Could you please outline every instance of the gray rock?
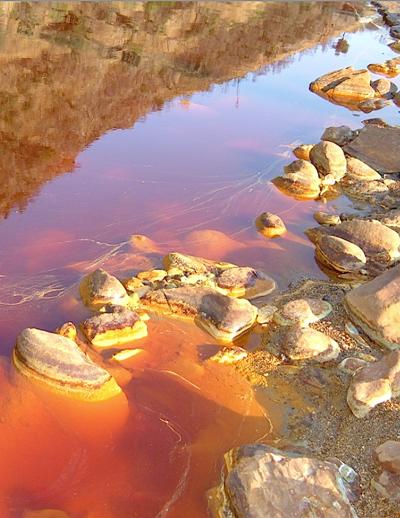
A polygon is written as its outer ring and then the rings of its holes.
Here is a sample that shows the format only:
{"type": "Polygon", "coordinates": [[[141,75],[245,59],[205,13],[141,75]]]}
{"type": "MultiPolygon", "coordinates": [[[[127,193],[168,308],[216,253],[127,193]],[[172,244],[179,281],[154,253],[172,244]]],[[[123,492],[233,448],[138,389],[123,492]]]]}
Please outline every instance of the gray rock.
{"type": "Polygon", "coordinates": [[[329,141],[334,143],[340,146],[342,146],[346,144],[350,141],[356,136],[356,132],[354,132],[350,127],[342,125],[344,126],[332,127],[327,127],[321,137],[321,141],[329,141]]]}

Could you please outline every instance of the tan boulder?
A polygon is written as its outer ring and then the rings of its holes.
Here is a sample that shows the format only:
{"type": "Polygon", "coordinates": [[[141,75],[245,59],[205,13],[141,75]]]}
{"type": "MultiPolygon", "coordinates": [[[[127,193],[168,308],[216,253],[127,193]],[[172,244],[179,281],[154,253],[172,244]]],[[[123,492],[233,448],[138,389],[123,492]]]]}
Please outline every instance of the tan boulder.
{"type": "Polygon", "coordinates": [[[400,348],[400,264],[373,279],[363,284],[347,293],[345,299],[346,306],[353,321],[373,340],[391,349],[400,348]]]}
{"type": "Polygon", "coordinates": [[[320,180],[317,169],[308,161],[299,159],[293,162],[284,168],[284,176],[278,177],[273,180],[273,183],[283,192],[296,198],[303,199],[314,199],[318,197],[320,193],[320,180]]]}
{"type": "Polygon", "coordinates": [[[376,74],[381,74],[389,77],[393,77],[397,76],[400,72],[400,58],[393,58],[388,60],[383,63],[373,64],[368,65],[368,70],[376,74]]]}
{"type": "Polygon", "coordinates": [[[369,166],[360,160],[356,158],[352,157],[347,157],[347,169],[346,178],[347,178],[353,181],[366,181],[381,180],[382,178],[380,174],[369,166]]]}
{"type": "Polygon", "coordinates": [[[293,148],[293,153],[296,157],[296,158],[304,160],[309,161],[309,154],[313,146],[313,144],[309,145],[308,144],[305,144],[298,146],[294,149],[293,148]]]}
{"type": "Polygon", "coordinates": [[[256,226],[259,232],[265,236],[269,238],[281,236],[287,232],[286,226],[283,221],[278,215],[268,212],[263,212],[256,220],[256,226]]]}
{"type": "Polygon", "coordinates": [[[320,224],[323,225],[333,226],[338,224],[342,221],[338,215],[326,213],[321,211],[318,211],[313,214],[314,219],[320,224]]]}
{"type": "Polygon", "coordinates": [[[82,300],[85,305],[92,309],[99,310],[108,304],[113,304],[123,306],[130,304],[130,299],[123,285],[119,280],[102,269],[98,269],[83,278],[80,284],[79,289],[82,300]]]}
{"type": "Polygon", "coordinates": [[[336,181],[340,180],[346,173],[346,169],[347,165],[345,156],[340,146],[330,141],[323,141],[313,147],[310,153],[310,158],[311,162],[316,168],[321,176],[332,175],[336,181]]]}
{"type": "Polygon", "coordinates": [[[234,297],[239,297],[254,298],[267,295],[276,289],[275,281],[267,275],[261,272],[248,267],[235,267],[224,270],[216,278],[216,284],[220,290],[234,297]]]}
{"type": "Polygon", "coordinates": [[[249,444],[230,451],[225,456],[226,474],[220,486],[208,492],[211,514],[215,518],[233,516],[240,518],[304,518],[309,517],[334,518],[357,518],[356,513],[350,502],[354,500],[359,490],[358,476],[350,467],[339,462],[335,463],[289,452],[284,452],[263,444],[249,444]]]}
{"type": "Polygon", "coordinates": [[[365,69],[359,70],[355,70],[351,67],[350,67],[328,73],[320,77],[310,84],[310,90],[333,99],[341,100],[342,98],[356,100],[368,99],[374,97],[375,93],[370,84],[371,78],[369,71],[365,69]]]}
{"type": "Polygon", "coordinates": [[[67,337],[33,328],[27,328],[18,336],[13,356],[14,365],[19,372],[28,378],[41,383],[52,389],[73,397],[88,400],[98,400],[107,399],[121,393],[121,389],[107,371],[93,363],[89,357],[85,355],[75,342],[67,337]]]}
{"type": "Polygon", "coordinates": [[[360,418],[365,416],[377,405],[400,395],[400,351],[393,351],[385,356],[380,360],[364,367],[357,371],[351,380],[347,395],[347,401],[351,410],[355,416],[360,418]]]}
{"type": "Polygon", "coordinates": [[[322,235],[316,244],[316,257],[319,262],[331,269],[341,272],[351,272],[358,271],[366,266],[366,258],[363,250],[352,242],[330,235],[322,235]]]}
{"type": "Polygon", "coordinates": [[[324,318],[330,314],[332,310],[332,306],[327,302],[321,299],[309,298],[302,299],[296,299],[286,303],[276,312],[274,314],[274,321],[280,325],[286,325],[299,324],[303,326],[316,322],[324,318]]]}

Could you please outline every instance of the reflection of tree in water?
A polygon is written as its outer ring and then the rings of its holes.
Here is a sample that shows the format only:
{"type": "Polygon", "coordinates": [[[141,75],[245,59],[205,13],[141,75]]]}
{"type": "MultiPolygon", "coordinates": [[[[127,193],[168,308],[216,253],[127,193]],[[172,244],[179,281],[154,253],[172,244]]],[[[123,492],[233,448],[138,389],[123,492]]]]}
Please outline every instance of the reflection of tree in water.
{"type": "Polygon", "coordinates": [[[0,6],[0,57],[1,63],[0,90],[0,136],[2,144],[0,158],[0,177],[3,195],[0,199],[0,214],[6,216],[15,206],[22,210],[42,185],[58,174],[74,169],[76,156],[82,149],[109,129],[130,127],[150,111],[161,109],[164,104],[176,96],[209,89],[214,84],[241,77],[275,63],[274,70],[279,71],[291,54],[327,41],[334,34],[345,26],[350,30],[356,26],[354,14],[341,12],[336,2],[288,3],[236,2],[231,4],[207,2],[91,3],[45,3],[9,2],[0,6]]]}
{"type": "Polygon", "coordinates": [[[345,54],[348,52],[349,48],[349,43],[345,38],[345,34],[344,32],[343,36],[334,43],[333,47],[335,50],[335,54],[337,55],[341,54],[345,54]]]}

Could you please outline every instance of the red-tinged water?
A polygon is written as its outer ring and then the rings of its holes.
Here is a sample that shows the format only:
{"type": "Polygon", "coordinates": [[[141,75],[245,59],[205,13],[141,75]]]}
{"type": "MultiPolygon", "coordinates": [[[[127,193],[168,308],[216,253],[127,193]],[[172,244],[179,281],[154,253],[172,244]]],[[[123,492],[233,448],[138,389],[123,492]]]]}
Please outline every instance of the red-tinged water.
{"type": "MultiPolygon", "coordinates": [[[[99,265],[122,278],[141,270],[160,266],[162,256],[173,250],[260,268],[275,278],[281,288],[302,275],[323,276],[314,260],[312,247],[302,232],[312,224],[315,210],[345,211],[352,204],[343,197],[328,202],[300,202],[282,195],[270,182],[292,158],[291,150],[296,144],[317,142],[326,126],[347,124],[356,129],[364,118],[379,116],[396,123],[398,111],[393,105],[369,116],[330,103],[309,92],[308,84],[320,74],[349,65],[360,68],[393,55],[387,44],[387,30],[364,22],[355,32],[355,21],[341,11],[339,2],[256,3],[112,3],[30,4],[9,2],[0,6],[0,177],[3,184],[0,199],[0,334],[1,338],[0,403],[0,518],[58,518],[56,514],[33,514],[37,510],[58,509],[71,518],[104,518],[203,517],[207,515],[206,491],[219,483],[225,451],[250,441],[269,441],[280,436],[286,409],[278,407],[266,393],[261,402],[249,383],[234,368],[207,361],[220,348],[211,337],[190,322],[154,317],[149,323],[149,336],[133,344],[146,352],[120,366],[113,366],[108,353],[99,359],[123,387],[124,396],[102,403],[79,403],[37,387],[16,375],[9,359],[17,334],[27,326],[52,330],[67,320],[79,323],[88,313],[77,296],[77,284],[82,276],[99,265]],[[284,219],[289,231],[283,238],[268,240],[256,232],[254,221],[262,211],[276,212],[284,219]],[[336,53],[333,46],[343,34],[350,46],[346,54],[336,53]],[[140,233],[149,240],[130,238],[140,233]]],[[[250,334],[240,340],[240,345],[252,348],[259,344],[259,335],[250,334]]]]}

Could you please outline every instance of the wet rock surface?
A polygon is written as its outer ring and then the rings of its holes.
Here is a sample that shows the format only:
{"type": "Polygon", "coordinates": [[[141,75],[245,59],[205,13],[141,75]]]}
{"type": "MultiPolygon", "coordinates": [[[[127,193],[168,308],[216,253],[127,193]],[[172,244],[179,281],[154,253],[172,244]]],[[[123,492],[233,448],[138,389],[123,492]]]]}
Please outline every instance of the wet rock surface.
{"type": "Polygon", "coordinates": [[[268,516],[279,518],[318,516],[322,518],[355,518],[356,514],[351,504],[357,481],[353,480],[350,484],[343,474],[352,470],[344,464],[324,461],[311,457],[290,452],[285,452],[263,444],[250,444],[228,452],[225,457],[226,474],[220,487],[212,491],[208,496],[225,503],[225,507],[217,504],[213,516],[224,517],[231,516],[261,518],[268,516]]]}
{"type": "Polygon", "coordinates": [[[281,236],[287,232],[286,226],[283,221],[278,215],[268,212],[264,212],[256,219],[256,226],[260,233],[269,238],[281,236]]]}
{"type": "Polygon", "coordinates": [[[313,199],[318,197],[320,193],[320,180],[317,169],[309,161],[300,159],[293,162],[284,168],[284,176],[281,176],[274,179],[273,182],[279,189],[286,193],[295,197],[307,199],[313,199]]]}
{"type": "Polygon", "coordinates": [[[317,260],[329,268],[341,272],[352,272],[359,271],[366,266],[366,258],[364,252],[360,247],[349,241],[335,236],[327,235],[323,235],[316,241],[316,256],[317,260]]]}
{"type": "Polygon", "coordinates": [[[323,96],[337,100],[345,99],[356,100],[370,99],[374,97],[375,93],[370,84],[371,80],[370,74],[368,70],[356,70],[350,67],[328,73],[320,77],[310,84],[310,90],[323,96]]]}
{"type": "Polygon", "coordinates": [[[326,300],[305,298],[303,299],[296,299],[285,304],[274,314],[274,321],[280,325],[288,325],[297,324],[304,326],[318,321],[329,315],[332,310],[331,306],[326,300]]]}
{"type": "Polygon", "coordinates": [[[104,399],[120,393],[120,389],[109,373],[91,361],[81,350],[75,342],[68,338],[57,334],[32,328],[28,328],[21,332],[17,339],[14,354],[14,363],[18,371],[27,377],[41,382],[58,391],[84,399],[104,399]]]}
{"type": "Polygon", "coordinates": [[[329,141],[322,141],[322,142],[313,147],[310,153],[310,159],[312,163],[316,168],[321,176],[325,176],[329,174],[333,175],[336,182],[345,176],[347,164],[345,156],[340,146],[329,141]]]}
{"type": "Polygon", "coordinates": [[[83,278],[80,284],[79,289],[82,300],[85,305],[92,309],[99,310],[108,304],[114,304],[124,306],[129,305],[130,299],[123,285],[119,280],[102,269],[98,269],[83,278]]]}

